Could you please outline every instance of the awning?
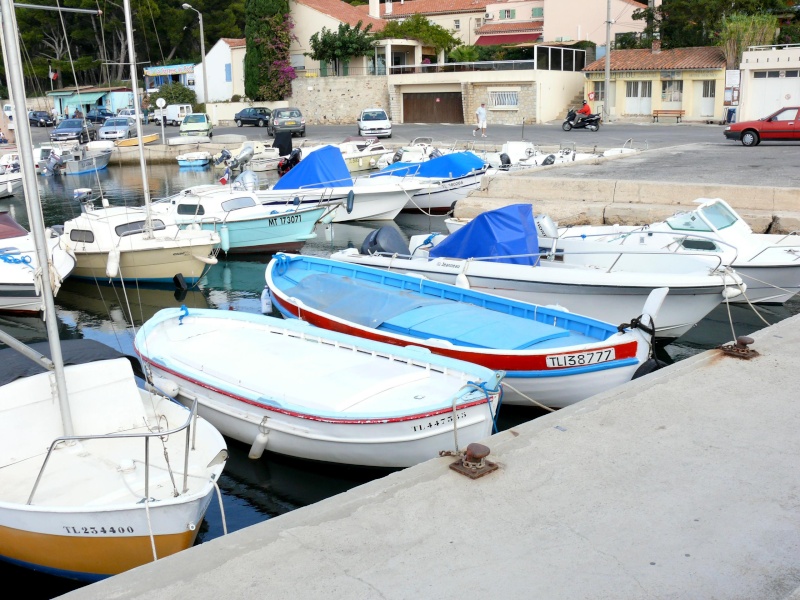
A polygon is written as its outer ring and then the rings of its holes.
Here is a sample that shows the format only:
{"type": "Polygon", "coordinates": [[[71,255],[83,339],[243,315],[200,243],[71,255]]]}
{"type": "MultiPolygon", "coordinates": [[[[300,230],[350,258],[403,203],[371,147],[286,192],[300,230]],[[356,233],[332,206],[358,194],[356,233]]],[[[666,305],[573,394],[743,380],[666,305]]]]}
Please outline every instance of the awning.
{"type": "Polygon", "coordinates": [[[486,46],[512,44],[526,42],[532,42],[538,40],[541,36],[541,34],[535,33],[530,33],[526,34],[489,35],[481,35],[478,39],[475,45],[482,46],[486,46]]]}
{"type": "Polygon", "coordinates": [[[79,94],[74,94],[66,98],[62,98],[62,102],[67,102],[71,104],[78,104],[82,105],[89,104],[94,104],[99,99],[107,94],[107,92],[82,92],[79,94]]]}

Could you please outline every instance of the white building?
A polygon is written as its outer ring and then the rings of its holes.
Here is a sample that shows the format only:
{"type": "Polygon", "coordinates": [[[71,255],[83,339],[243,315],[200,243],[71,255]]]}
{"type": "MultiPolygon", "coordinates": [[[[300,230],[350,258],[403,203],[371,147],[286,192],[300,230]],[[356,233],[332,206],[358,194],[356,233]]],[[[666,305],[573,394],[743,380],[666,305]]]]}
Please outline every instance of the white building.
{"type": "Polygon", "coordinates": [[[737,121],[758,119],[767,116],[785,106],[800,106],[800,44],[789,44],[751,47],[743,53],[740,68],[740,94],[737,121]]]}
{"type": "MultiPolygon", "coordinates": [[[[229,101],[234,95],[245,96],[244,81],[244,62],[246,51],[246,39],[222,38],[206,53],[206,69],[208,73],[209,80],[208,84],[209,102],[229,101]]],[[[199,103],[205,103],[204,93],[202,64],[197,64],[195,68],[195,79],[193,88],[196,92],[199,103]]]]}

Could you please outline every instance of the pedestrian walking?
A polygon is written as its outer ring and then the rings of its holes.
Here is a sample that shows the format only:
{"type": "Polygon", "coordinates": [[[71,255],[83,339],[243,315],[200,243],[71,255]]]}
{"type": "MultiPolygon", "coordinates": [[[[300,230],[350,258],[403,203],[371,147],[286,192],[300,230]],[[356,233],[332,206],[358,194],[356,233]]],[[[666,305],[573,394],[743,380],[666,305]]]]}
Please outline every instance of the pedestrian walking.
{"type": "Polygon", "coordinates": [[[477,132],[480,130],[483,138],[487,137],[486,134],[487,125],[486,120],[486,114],[485,103],[481,103],[480,107],[475,112],[476,117],[477,127],[473,129],[473,137],[476,137],[477,132]]]}

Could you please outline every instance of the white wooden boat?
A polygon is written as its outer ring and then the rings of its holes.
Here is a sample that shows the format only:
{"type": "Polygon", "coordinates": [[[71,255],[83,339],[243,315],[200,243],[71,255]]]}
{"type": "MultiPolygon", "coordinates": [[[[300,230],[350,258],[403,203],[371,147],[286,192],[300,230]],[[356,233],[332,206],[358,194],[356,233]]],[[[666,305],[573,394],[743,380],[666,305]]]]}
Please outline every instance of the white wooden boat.
{"type": "MultiPolygon", "coordinates": [[[[43,300],[41,290],[41,282],[37,275],[39,261],[36,252],[33,238],[30,233],[17,223],[8,212],[0,212],[0,310],[4,311],[26,313],[37,313],[43,310],[43,300]]],[[[49,259],[52,265],[50,281],[55,296],[62,282],[70,275],[75,266],[75,259],[59,247],[58,237],[48,230],[45,242],[49,259]]]]}
{"type": "Polygon", "coordinates": [[[433,145],[433,139],[429,137],[417,137],[407,146],[403,146],[394,151],[390,151],[380,157],[376,163],[376,168],[382,169],[396,162],[404,162],[408,163],[423,162],[431,158],[435,158],[451,151],[452,150],[438,148],[433,145]]]}
{"type": "Polygon", "coordinates": [[[20,167],[20,160],[18,151],[14,150],[3,154],[0,158],[0,175],[19,171],[20,167]]]}
{"type": "Polygon", "coordinates": [[[652,326],[667,290],[662,288],[652,293],[644,307],[639,307],[630,318],[631,325],[621,326],[593,319],[557,308],[521,302],[393,271],[389,271],[312,256],[277,254],[268,264],[265,276],[272,303],[285,317],[302,319],[318,327],[400,346],[416,345],[435,353],[506,372],[504,403],[530,405],[536,402],[555,408],[563,407],[630,380],[650,355],[652,326]]]}
{"type": "MultiPolygon", "coordinates": [[[[10,347],[0,353],[0,520],[0,559],[37,571],[92,583],[193,546],[228,455],[224,438],[211,425],[171,399],[137,386],[132,362],[122,355],[109,356],[109,348],[88,339],[60,343],[54,300],[50,285],[43,285],[42,292],[48,340],[46,347],[28,347],[0,330],[0,339],[10,347]]],[[[0,0],[4,46],[7,57],[9,83],[16,105],[24,105],[24,85],[12,0],[0,0]]],[[[37,255],[43,264],[47,257],[46,236],[31,154],[21,156],[27,191],[34,193],[26,198],[37,255]]],[[[22,147],[32,147],[28,121],[20,121],[17,131],[22,147]]],[[[131,37],[128,50],[135,64],[131,37]]],[[[136,95],[135,70],[132,89],[136,95]]]]}
{"type": "Polygon", "coordinates": [[[135,348],[151,370],[162,380],[169,380],[179,400],[190,405],[196,398],[202,414],[226,435],[251,446],[250,458],[258,458],[264,450],[319,461],[379,467],[406,467],[439,456],[440,451],[453,451],[490,436],[499,403],[501,374],[485,368],[431,354],[417,347],[402,348],[337,334],[301,322],[233,311],[176,308],[161,310],[138,330],[135,348]],[[236,348],[236,352],[219,352],[219,348],[236,348]]]}
{"type": "MultiPolygon", "coordinates": [[[[367,171],[378,168],[378,162],[381,157],[392,152],[381,142],[375,137],[354,136],[346,138],[341,142],[334,145],[339,148],[345,161],[346,166],[351,173],[367,171]]],[[[322,147],[322,145],[318,146],[306,147],[302,148],[305,156],[322,147]]]]}
{"type": "Polygon", "coordinates": [[[640,251],[644,248],[654,248],[669,252],[715,255],[736,271],[747,285],[746,293],[731,300],[742,303],[784,304],[800,290],[800,238],[796,235],[756,234],[739,214],[726,202],[719,198],[701,198],[694,201],[699,205],[694,210],[677,213],[663,221],[643,226],[581,226],[558,228],[558,246],[571,248],[601,243],[619,252],[640,251]]]}
{"type": "Polygon", "coordinates": [[[110,149],[100,150],[91,150],[83,146],[81,146],[72,152],[62,156],[64,168],[67,174],[79,174],[95,172],[106,168],[109,162],[112,152],[110,149]]]}
{"type": "Polygon", "coordinates": [[[379,268],[395,270],[510,298],[538,304],[556,304],[573,312],[614,323],[626,322],[654,289],[667,286],[670,290],[661,308],[656,325],[656,337],[666,341],[680,337],[723,301],[737,297],[745,287],[739,276],[727,269],[717,269],[720,260],[668,253],[627,253],[594,251],[556,252],[539,246],[530,204],[520,204],[484,213],[455,234],[413,236],[406,247],[403,239],[397,239],[395,230],[377,230],[367,236],[360,252],[353,247],[331,254],[331,259],[379,268]]]}

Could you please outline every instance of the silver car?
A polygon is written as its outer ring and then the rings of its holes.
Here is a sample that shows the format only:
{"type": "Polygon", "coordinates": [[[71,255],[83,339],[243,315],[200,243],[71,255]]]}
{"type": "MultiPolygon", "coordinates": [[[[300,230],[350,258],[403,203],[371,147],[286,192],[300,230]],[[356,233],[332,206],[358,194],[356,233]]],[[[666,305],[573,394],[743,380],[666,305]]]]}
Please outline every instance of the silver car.
{"type": "Polygon", "coordinates": [[[104,140],[114,140],[125,139],[135,137],[136,134],[134,121],[130,118],[126,117],[113,117],[106,120],[99,130],[99,139],[104,140]]]}

